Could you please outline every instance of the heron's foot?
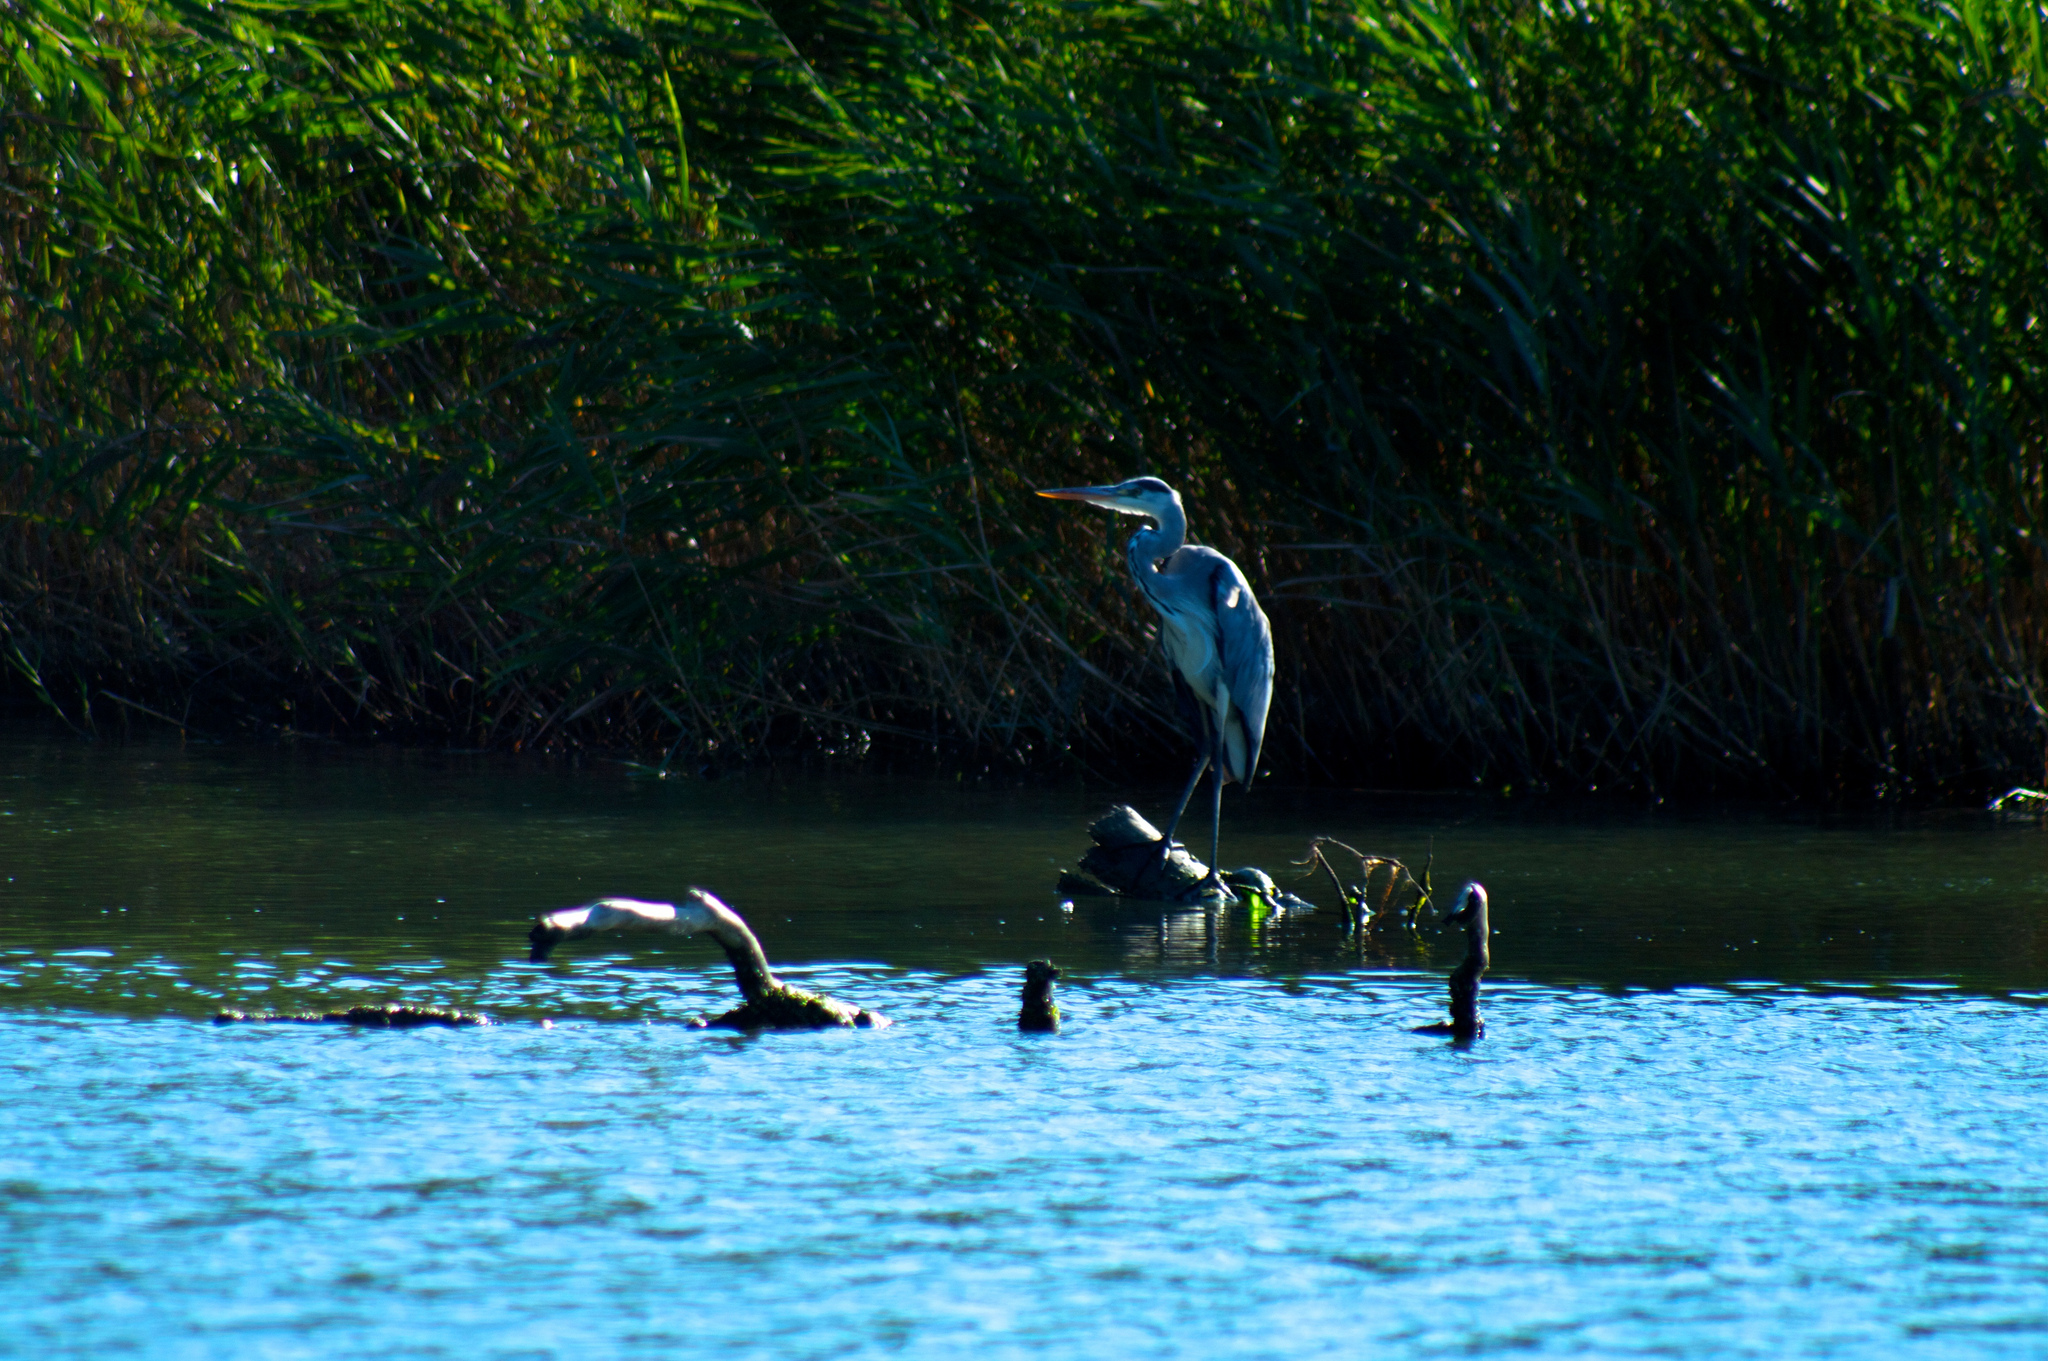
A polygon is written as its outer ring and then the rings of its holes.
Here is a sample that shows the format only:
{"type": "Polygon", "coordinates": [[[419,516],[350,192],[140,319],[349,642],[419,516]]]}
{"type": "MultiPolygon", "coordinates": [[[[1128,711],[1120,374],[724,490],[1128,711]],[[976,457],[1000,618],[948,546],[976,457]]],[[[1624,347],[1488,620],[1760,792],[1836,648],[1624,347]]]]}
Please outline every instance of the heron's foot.
{"type": "Polygon", "coordinates": [[[1239,896],[1213,869],[1206,877],[1189,886],[1178,895],[1178,901],[1190,904],[1202,904],[1225,905],[1239,902],[1239,896]]]}

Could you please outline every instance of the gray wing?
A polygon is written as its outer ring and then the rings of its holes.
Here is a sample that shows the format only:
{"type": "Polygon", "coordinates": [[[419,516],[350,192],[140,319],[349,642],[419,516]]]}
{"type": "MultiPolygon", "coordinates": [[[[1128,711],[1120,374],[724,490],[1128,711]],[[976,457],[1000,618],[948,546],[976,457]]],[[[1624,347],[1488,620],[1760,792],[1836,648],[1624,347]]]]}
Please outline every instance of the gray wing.
{"type": "Polygon", "coordinates": [[[1253,596],[1248,580],[1234,562],[1218,553],[1211,579],[1219,661],[1224,681],[1229,686],[1232,713],[1229,726],[1243,725],[1241,733],[1226,732],[1226,749],[1232,769],[1228,775],[1248,788],[1255,772],[1271,700],[1275,667],[1270,623],[1253,596]]]}

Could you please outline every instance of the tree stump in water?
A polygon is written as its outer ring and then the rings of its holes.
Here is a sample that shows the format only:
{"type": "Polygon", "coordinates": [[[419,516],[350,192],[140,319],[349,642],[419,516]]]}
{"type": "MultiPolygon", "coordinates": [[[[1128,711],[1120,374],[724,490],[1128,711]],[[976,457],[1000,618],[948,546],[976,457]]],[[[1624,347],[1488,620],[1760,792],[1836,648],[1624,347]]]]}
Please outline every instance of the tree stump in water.
{"type": "Polygon", "coordinates": [[[1208,877],[1209,868],[1177,844],[1161,858],[1162,834],[1128,805],[1117,805],[1088,829],[1094,845],[1080,860],[1080,867],[1091,879],[1063,872],[1059,884],[1060,892],[1092,896],[1120,896],[1189,904],[1227,900],[1198,886],[1208,877]]]}
{"type": "Polygon", "coordinates": [[[1044,1033],[1058,1032],[1060,1026],[1060,1011],[1054,999],[1054,984],[1063,973],[1048,960],[1035,960],[1027,963],[1026,976],[1021,995],[1021,1007],[1017,1025],[1020,1031],[1044,1033]]]}

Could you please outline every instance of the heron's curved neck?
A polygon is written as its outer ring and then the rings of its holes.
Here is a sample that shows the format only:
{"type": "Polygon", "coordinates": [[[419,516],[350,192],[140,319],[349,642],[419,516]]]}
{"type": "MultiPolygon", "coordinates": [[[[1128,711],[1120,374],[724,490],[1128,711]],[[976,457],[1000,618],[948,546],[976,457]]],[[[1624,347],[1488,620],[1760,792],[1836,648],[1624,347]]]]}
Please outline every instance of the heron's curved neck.
{"type": "Polygon", "coordinates": [[[1157,513],[1158,526],[1141,529],[1130,538],[1127,545],[1127,557],[1131,573],[1142,585],[1156,569],[1156,563],[1180,550],[1186,544],[1186,523],[1184,514],[1179,506],[1170,504],[1157,513]]]}

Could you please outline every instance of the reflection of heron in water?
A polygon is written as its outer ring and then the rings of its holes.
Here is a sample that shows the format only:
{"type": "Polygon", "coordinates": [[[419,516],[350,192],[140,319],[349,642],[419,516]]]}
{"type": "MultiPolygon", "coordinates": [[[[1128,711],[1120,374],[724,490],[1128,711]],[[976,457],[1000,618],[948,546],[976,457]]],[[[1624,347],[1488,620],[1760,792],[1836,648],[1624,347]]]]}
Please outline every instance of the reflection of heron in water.
{"type": "Polygon", "coordinates": [[[1220,962],[1221,926],[1218,913],[1212,910],[1185,910],[1152,915],[1134,913],[1116,923],[1116,933],[1121,941],[1121,956],[1133,966],[1215,966],[1220,962]]]}
{"type": "Polygon", "coordinates": [[[1134,579],[1162,620],[1162,639],[1173,665],[1176,694],[1196,711],[1198,748],[1195,765],[1161,841],[1161,857],[1170,854],[1178,824],[1205,769],[1215,768],[1209,875],[1199,887],[1230,897],[1216,869],[1222,785],[1233,780],[1248,788],[1256,770],[1272,691],[1275,666],[1270,627],[1243,573],[1231,559],[1211,548],[1186,544],[1186,519],[1178,493],[1157,477],[1140,477],[1111,486],[1040,490],[1040,496],[1080,501],[1155,521],[1156,528],[1139,529],[1127,543],[1127,562],[1134,579]]]}
{"type": "Polygon", "coordinates": [[[1477,882],[1468,882],[1463,887],[1454,909],[1442,919],[1444,925],[1463,924],[1466,928],[1468,951],[1466,957],[1449,978],[1451,1021],[1416,1028],[1415,1033],[1453,1035],[1456,1039],[1468,1041],[1484,1035],[1484,1025],[1478,1014],[1479,981],[1490,965],[1489,944],[1488,897],[1485,888],[1477,882]]]}
{"type": "Polygon", "coordinates": [[[1237,870],[1226,876],[1241,895],[1252,897],[1250,908],[1210,907],[1117,917],[1115,927],[1123,958],[1135,966],[1219,966],[1222,947],[1227,936],[1255,951],[1275,945],[1287,937],[1278,933],[1305,912],[1313,912],[1313,905],[1277,887],[1262,872],[1237,870]],[[1234,922],[1243,922],[1242,932],[1233,927],[1234,922]]]}
{"type": "Polygon", "coordinates": [[[707,1025],[737,1029],[817,1029],[844,1026],[876,1027],[889,1024],[885,1017],[781,983],[773,974],[761,946],[742,918],[708,891],[692,887],[681,905],[621,899],[606,899],[549,913],[537,920],[530,933],[532,962],[544,962],[559,943],[611,930],[643,930],[683,936],[707,934],[721,946],[731,964],[744,1000],[741,1005],[709,1021],[707,1025]]]}

